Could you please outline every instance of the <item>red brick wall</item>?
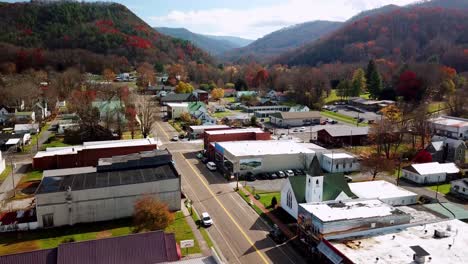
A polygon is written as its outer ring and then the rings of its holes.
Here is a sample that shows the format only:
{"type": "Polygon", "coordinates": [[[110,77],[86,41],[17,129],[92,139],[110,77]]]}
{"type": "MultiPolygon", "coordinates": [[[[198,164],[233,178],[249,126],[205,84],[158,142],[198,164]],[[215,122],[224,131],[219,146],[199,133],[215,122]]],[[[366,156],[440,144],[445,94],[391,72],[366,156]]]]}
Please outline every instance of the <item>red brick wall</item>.
{"type": "Polygon", "coordinates": [[[108,158],[113,156],[124,155],[141,152],[142,151],[150,151],[155,149],[158,147],[155,145],[146,145],[142,146],[135,146],[114,148],[94,149],[85,149],[80,151],[76,154],[64,155],[58,155],[39,158],[33,158],[33,168],[37,170],[42,170],[57,169],[78,167],[91,166],[97,166],[99,158],[108,158]]]}

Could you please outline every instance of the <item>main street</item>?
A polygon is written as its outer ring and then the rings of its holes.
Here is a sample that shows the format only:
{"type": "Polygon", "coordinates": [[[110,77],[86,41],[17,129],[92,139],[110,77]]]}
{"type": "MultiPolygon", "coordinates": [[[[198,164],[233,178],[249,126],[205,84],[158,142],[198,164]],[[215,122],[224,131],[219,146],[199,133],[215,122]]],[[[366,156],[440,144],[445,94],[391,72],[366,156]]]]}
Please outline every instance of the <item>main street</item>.
{"type": "Polygon", "coordinates": [[[195,153],[202,148],[202,141],[188,142],[170,142],[171,138],[178,134],[168,123],[159,120],[154,124],[153,134],[162,144],[161,148],[168,148],[173,155],[177,168],[182,175],[182,190],[193,202],[193,206],[197,212],[209,212],[215,224],[207,230],[228,263],[284,263],[297,264],[305,262],[288,243],[281,245],[277,245],[267,236],[269,228],[252,208],[235,192],[231,183],[226,182],[218,172],[211,172],[205,168],[204,164],[196,160],[195,153]]]}

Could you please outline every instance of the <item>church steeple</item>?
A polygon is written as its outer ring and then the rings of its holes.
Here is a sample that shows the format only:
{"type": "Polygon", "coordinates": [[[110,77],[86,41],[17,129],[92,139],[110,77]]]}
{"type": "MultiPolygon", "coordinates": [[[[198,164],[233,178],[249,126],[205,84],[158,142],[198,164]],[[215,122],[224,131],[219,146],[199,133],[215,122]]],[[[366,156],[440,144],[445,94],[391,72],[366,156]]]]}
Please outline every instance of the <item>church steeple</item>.
{"type": "Polygon", "coordinates": [[[323,171],[317,157],[317,155],[315,155],[309,166],[307,173],[308,175],[313,176],[323,176],[323,171]]]}
{"type": "Polygon", "coordinates": [[[317,156],[314,156],[313,160],[312,160],[307,172],[306,179],[306,202],[308,203],[315,202],[319,202],[323,201],[323,193],[324,179],[322,170],[319,162],[317,156]]]}

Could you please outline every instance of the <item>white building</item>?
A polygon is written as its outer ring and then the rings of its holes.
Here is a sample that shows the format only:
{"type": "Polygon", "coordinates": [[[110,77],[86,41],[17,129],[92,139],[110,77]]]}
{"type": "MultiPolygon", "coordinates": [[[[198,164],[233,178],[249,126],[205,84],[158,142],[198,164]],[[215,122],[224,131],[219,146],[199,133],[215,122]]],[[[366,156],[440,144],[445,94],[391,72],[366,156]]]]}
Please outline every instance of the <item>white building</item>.
{"type": "Polygon", "coordinates": [[[248,172],[256,173],[269,172],[273,172],[281,170],[294,169],[305,169],[315,155],[315,152],[296,143],[291,141],[265,140],[258,141],[241,141],[219,142],[214,143],[215,153],[215,161],[221,170],[232,174],[237,173],[244,174],[248,172]]]}
{"type": "Polygon", "coordinates": [[[416,204],[418,199],[418,195],[405,189],[404,189],[386,181],[381,180],[379,181],[357,182],[349,184],[350,189],[354,194],[360,198],[371,199],[378,199],[390,205],[396,206],[416,204]]]}
{"type": "Polygon", "coordinates": [[[406,263],[424,263],[433,264],[444,263],[451,264],[466,263],[468,259],[468,251],[466,247],[468,244],[468,225],[458,220],[448,220],[439,222],[406,226],[398,226],[373,230],[363,231],[359,231],[341,236],[326,237],[327,242],[321,242],[317,248],[321,252],[324,257],[328,258],[325,263],[329,261],[332,263],[372,263],[383,264],[406,263]]]}
{"type": "Polygon", "coordinates": [[[22,133],[27,133],[36,134],[40,132],[39,124],[35,123],[33,124],[15,124],[14,128],[14,132],[17,134],[22,133]]]}
{"type": "Polygon", "coordinates": [[[358,197],[350,190],[348,183],[346,182],[343,174],[333,174],[325,175],[321,169],[318,160],[318,158],[314,157],[305,176],[299,176],[289,177],[283,186],[281,192],[281,207],[292,216],[297,219],[298,215],[298,208],[300,204],[328,201],[337,201],[353,199],[358,197]]]}
{"type": "Polygon", "coordinates": [[[0,150],[0,174],[5,170],[6,166],[5,158],[3,158],[2,153],[0,150]]]}
{"type": "Polygon", "coordinates": [[[468,200],[468,180],[467,178],[463,178],[465,179],[461,179],[450,182],[451,186],[450,192],[456,195],[458,195],[464,198],[467,198],[468,200]]]}
{"type": "Polygon", "coordinates": [[[454,117],[448,116],[440,116],[429,121],[432,126],[433,133],[440,136],[444,136],[456,139],[468,140],[468,119],[454,117]]]}
{"type": "Polygon", "coordinates": [[[328,153],[322,155],[322,160],[321,164],[322,168],[328,172],[334,173],[339,172],[351,172],[360,170],[360,165],[358,161],[354,156],[344,153],[328,153]]]}
{"type": "Polygon", "coordinates": [[[186,113],[188,113],[188,105],[190,105],[186,102],[182,102],[184,103],[167,103],[167,114],[169,118],[174,119],[180,118],[181,114],[185,112],[186,113]]]}
{"type": "Polygon", "coordinates": [[[402,177],[416,183],[421,184],[430,184],[447,181],[453,174],[458,174],[460,171],[454,163],[445,163],[431,162],[429,163],[413,164],[402,169],[402,177]]]}
{"type": "Polygon", "coordinates": [[[230,127],[226,125],[203,125],[199,126],[190,126],[189,128],[189,132],[190,138],[195,139],[203,137],[203,133],[206,131],[217,130],[221,130],[230,129],[230,127]]]}

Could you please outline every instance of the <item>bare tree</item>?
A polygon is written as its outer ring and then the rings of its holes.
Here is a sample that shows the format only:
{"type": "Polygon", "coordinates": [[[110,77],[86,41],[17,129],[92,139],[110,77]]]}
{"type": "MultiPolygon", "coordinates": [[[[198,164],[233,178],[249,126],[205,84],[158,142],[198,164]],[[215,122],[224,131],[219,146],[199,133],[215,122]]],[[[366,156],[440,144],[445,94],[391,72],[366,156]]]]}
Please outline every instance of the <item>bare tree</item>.
{"type": "Polygon", "coordinates": [[[138,115],[140,121],[141,131],[144,138],[146,138],[151,132],[153,125],[154,124],[156,115],[155,116],[156,106],[154,100],[149,96],[138,96],[135,104],[138,115]]]}
{"type": "Polygon", "coordinates": [[[362,167],[363,165],[365,171],[369,172],[372,176],[372,180],[375,180],[378,174],[386,171],[390,171],[392,170],[394,166],[393,162],[385,157],[375,153],[369,157],[363,160],[362,163],[362,167]]]}

